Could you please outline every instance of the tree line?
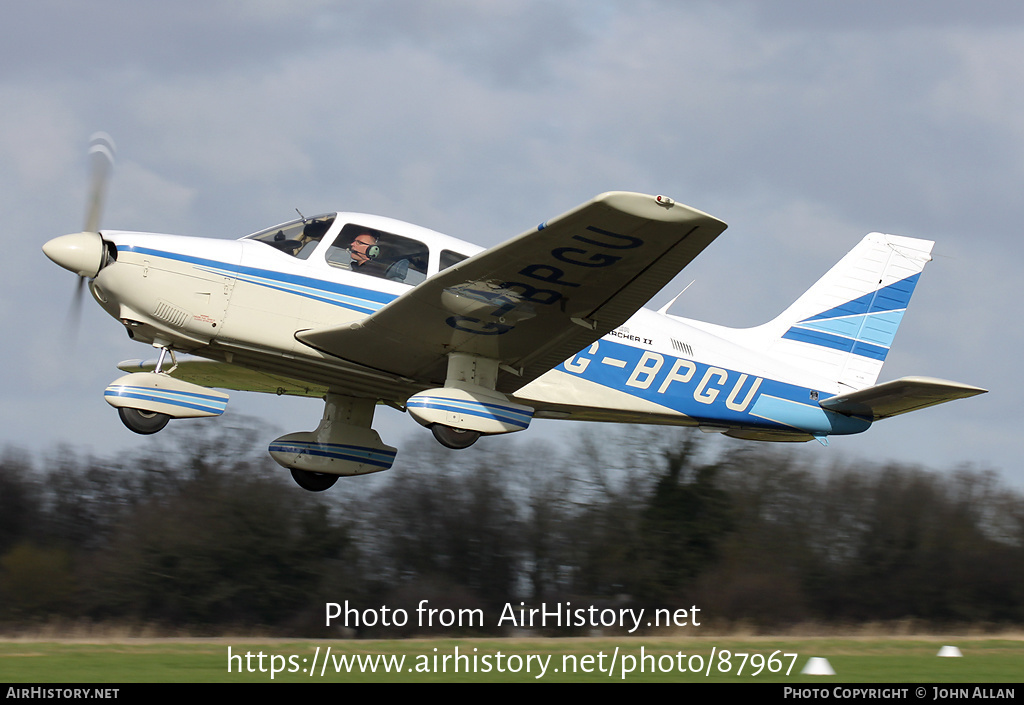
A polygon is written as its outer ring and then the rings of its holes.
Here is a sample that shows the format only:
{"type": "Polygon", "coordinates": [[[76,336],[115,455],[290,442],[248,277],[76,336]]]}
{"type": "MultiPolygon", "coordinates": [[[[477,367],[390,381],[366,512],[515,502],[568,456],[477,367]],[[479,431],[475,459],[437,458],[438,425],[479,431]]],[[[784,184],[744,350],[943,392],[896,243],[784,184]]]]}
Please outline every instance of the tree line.
{"type": "MultiPolygon", "coordinates": [[[[748,443],[717,444],[688,429],[588,425],[559,447],[530,439],[487,439],[466,451],[450,452],[422,436],[404,445],[395,468],[379,475],[344,479],[322,496],[300,490],[266,454],[264,440],[274,433],[253,419],[227,417],[218,423],[172,425],[139,456],[91,457],[66,447],[38,458],[8,447],[0,458],[0,622],[16,627],[55,620],[155,624],[210,633],[243,629],[293,635],[323,635],[325,602],[413,610],[425,598],[433,608],[476,609],[497,615],[506,603],[536,605],[546,602],[661,608],[699,607],[705,620],[771,629],[807,621],[834,623],[915,619],[935,625],[1024,623],[1024,503],[1020,493],[1004,486],[995,473],[964,468],[940,473],[909,465],[848,462],[815,468],[797,448],[748,443]]],[[[422,632],[410,626],[407,631],[361,630],[364,635],[399,636],[422,632]]]]}

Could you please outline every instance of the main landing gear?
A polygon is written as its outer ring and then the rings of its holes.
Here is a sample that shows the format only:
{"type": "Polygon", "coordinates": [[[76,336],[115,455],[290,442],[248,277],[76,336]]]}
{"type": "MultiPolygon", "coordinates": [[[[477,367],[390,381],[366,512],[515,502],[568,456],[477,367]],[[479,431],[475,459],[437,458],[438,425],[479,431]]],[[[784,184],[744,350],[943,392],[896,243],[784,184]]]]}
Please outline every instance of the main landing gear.
{"type": "Polygon", "coordinates": [[[382,471],[392,467],[397,450],[384,444],[371,426],[376,403],[374,399],[349,397],[328,392],[322,419],[316,430],[309,432],[298,432],[287,434],[271,442],[269,452],[275,461],[289,470],[296,484],[307,491],[320,492],[331,488],[340,476],[352,476],[382,471]]]}
{"type": "Polygon", "coordinates": [[[514,402],[506,395],[495,390],[499,364],[497,360],[464,353],[452,353],[448,354],[448,367],[445,386],[419,392],[406,399],[406,410],[419,424],[430,429],[435,439],[445,447],[458,450],[470,447],[483,435],[498,435],[523,430],[529,425],[534,410],[530,407],[514,402]]]}
{"type": "Polygon", "coordinates": [[[292,468],[290,471],[295,482],[303,489],[313,492],[321,492],[331,488],[336,483],[340,476],[334,474],[320,473],[292,468]]]}
{"type": "Polygon", "coordinates": [[[434,437],[439,443],[448,448],[458,450],[467,448],[473,445],[481,436],[480,432],[462,429],[436,423],[431,426],[431,430],[434,437]]]}
{"type": "Polygon", "coordinates": [[[120,420],[127,428],[136,433],[146,435],[157,433],[165,427],[170,419],[169,415],[157,412],[150,412],[132,408],[122,407],[118,409],[120,420]]]}

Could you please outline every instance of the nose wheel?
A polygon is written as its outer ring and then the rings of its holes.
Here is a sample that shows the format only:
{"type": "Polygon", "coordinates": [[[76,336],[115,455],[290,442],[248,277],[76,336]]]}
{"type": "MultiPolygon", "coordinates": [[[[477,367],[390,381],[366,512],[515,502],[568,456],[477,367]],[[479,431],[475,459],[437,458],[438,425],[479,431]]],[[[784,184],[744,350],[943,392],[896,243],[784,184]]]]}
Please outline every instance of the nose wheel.
{"type": "Polygon", "coordinates": [[[467,448],[474,444],[479,438],[481,434],[475,431],[460,429],[440,424],[432,424],[431,430],[436,440],[447,448],[454,449],[462,449],[467,448]]]}

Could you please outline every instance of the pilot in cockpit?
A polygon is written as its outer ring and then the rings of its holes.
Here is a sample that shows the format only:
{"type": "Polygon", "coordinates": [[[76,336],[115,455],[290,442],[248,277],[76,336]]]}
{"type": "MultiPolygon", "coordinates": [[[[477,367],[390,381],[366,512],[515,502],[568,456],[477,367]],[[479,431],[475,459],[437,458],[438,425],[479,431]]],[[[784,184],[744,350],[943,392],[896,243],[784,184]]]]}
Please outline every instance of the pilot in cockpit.
{"type": "Polygon", "coordinates": [[[354,238],[348,249],[352,260],[350,266],[351,270],[395,281],[404,281],[408,273],[409,263],[407,259],[401,259],[397,261],[382,261],[379,257],[382,249],[378,245],[379,237],[371,232],[363,231],[354,238]]]}
{"type": "Polygon", "coordinates": [[[395,242],[401,239],[391,235],[382,244],[382,233],[372,229],[352,225],[346,227],[327,251],[326,260],[331,266],[350,269],[351,271],[394,281],[405,282],[410,268],[410,262],[395,242]],[[352,231],[357,234],[352,238],[352,231]]]}
{"type": "Polygon", "coordinates": [[[351,257],[350,269],[379,276],[381,275],[374,271],[375,260],[379,254],[378,237],[370,232],[362,232],[353,239],[348,249],[351,257]]]}

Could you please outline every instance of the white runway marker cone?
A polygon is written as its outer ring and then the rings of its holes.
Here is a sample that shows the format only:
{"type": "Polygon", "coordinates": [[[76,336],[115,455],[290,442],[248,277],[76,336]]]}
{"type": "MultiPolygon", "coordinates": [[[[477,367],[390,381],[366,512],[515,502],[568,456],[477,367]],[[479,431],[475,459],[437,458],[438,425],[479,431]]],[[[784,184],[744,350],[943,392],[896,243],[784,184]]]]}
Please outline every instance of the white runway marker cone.
{"type": "Polygon", "coordinates": [[[801,672],[806,675],[837,675],[827,659],[822,657],[811,657],[801,672]]]}

